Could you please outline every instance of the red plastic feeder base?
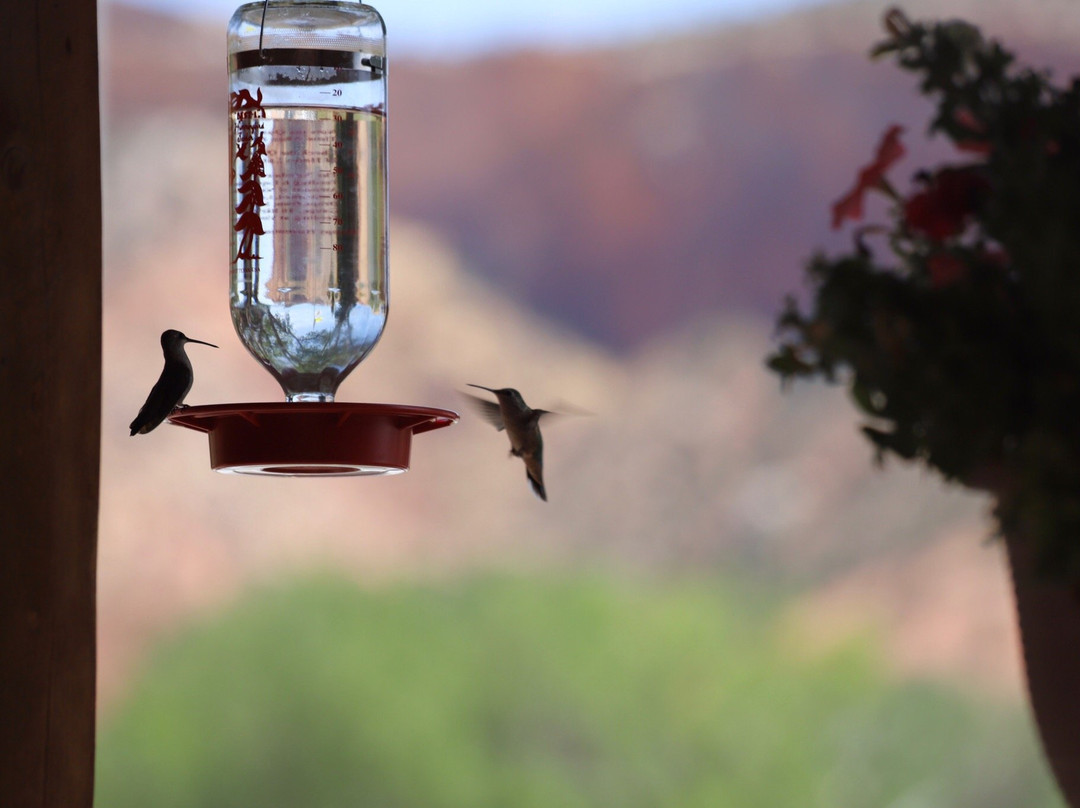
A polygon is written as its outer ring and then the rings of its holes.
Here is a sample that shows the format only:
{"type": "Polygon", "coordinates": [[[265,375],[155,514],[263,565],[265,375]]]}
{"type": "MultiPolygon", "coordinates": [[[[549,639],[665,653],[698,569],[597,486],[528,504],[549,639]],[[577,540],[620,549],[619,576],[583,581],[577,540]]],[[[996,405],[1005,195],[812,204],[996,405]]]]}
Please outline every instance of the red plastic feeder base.
{"type": "Polygon", "coordinates": [[[402,405],[355,403],[293,403],[275,402],[195,406],[180,409],[167,416],[170,423],[209,434],[211,468],[219,472],[279,476],[347,476],[403,473],[409,468],[412,435],[451,425],[458,420],[458,414],[448,410],[402,405]]]}

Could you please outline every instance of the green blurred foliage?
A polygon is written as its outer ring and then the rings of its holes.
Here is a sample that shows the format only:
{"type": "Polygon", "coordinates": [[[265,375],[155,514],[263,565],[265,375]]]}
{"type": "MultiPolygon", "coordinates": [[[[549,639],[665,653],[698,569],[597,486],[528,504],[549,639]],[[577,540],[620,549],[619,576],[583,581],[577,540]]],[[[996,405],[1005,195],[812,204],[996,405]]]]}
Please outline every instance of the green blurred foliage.
{"type": "Polygon", "coordinates": [[[599,576],[568,579],[499,577],[366,589],[327,575],[257,591],[223,615],[174,637],[159,649],[124,704],[101,728],[96,808],[545,808],[677,806],[688,808],[1045,808],[1059,806],[1023,715],[928,684],[890,682],[862,644],[812,659],[793,650],[790,637],[764,608],[747,606],[715,583],[647,582],[599,576]]]}

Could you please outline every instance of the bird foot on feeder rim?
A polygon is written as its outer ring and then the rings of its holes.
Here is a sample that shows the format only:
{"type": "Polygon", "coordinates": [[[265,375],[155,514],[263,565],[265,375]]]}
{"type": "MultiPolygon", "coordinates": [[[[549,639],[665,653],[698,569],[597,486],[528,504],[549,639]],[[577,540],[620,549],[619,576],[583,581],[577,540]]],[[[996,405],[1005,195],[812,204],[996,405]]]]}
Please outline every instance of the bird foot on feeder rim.
{"type": "Polygon", "coordinates": [[[409,469],[412,435],[446,427],[458,421],[458,413],[449,410],[408,405],[361,403],[294,403],[274,402],[189,406],[168,415],[169,423],[208,434],[211,467],[219,472],[271,476],[317,477],[332,476],[369,476],[402,473],[409,469]]]}

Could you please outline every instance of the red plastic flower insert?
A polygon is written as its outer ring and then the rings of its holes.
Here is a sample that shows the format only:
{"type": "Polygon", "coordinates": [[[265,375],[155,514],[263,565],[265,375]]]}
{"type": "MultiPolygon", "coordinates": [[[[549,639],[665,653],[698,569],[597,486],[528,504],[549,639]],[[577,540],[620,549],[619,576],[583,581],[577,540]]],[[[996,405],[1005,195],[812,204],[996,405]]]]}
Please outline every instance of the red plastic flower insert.
{"type": "Polygon", "coordinates": [[[904,205],[904,221],[910,233],[923,235],[934,241],[942,241],[961,232],[989,189],[987,181],[973,168],[947,168],[940,171],[930,179],[925,189],[908,199],[904,205]]]}
{"type": "Polygon", "coordinates": [[[884,176],[890,167],[903,157],[905,150],[899,138],[904,129],[898,125],[893,125],[887,130],[878,147],[876,155],[872,162],[860,170],[854,187],[833,205],[833,229],[839,228],[845,219],[860,220],[863,214],[863,201],[866,191],[873,189],[878,189],[890,193],[891,189],[884,176]]]}

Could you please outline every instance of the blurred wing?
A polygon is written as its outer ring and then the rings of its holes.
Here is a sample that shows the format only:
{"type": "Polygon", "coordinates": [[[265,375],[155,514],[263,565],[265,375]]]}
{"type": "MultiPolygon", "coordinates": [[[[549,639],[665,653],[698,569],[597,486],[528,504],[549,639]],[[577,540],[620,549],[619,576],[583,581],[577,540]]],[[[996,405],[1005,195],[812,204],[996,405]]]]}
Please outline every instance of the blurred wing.
{"type": "Polygon", "coordinates": [[[569,417],[592,416],[595,414],[584,410],[560,407],[558,410],[534,410],[539,413],[538,420],[548,425],[564,420],[569,417]]]}
{"type": "Polygon", "coordinates": [[[596,413],[560,398],[554,405],[552,412],[556,414],[565,415],[588,416],[595,416],[596,413]]]}
{"type": "Polygon", "coordinates": [[[499,404],[485,399],[480,398],[471,394],[465,393],[470,402],[484,419],[500,431],[504,430],[505,426],[499,404]]]}

